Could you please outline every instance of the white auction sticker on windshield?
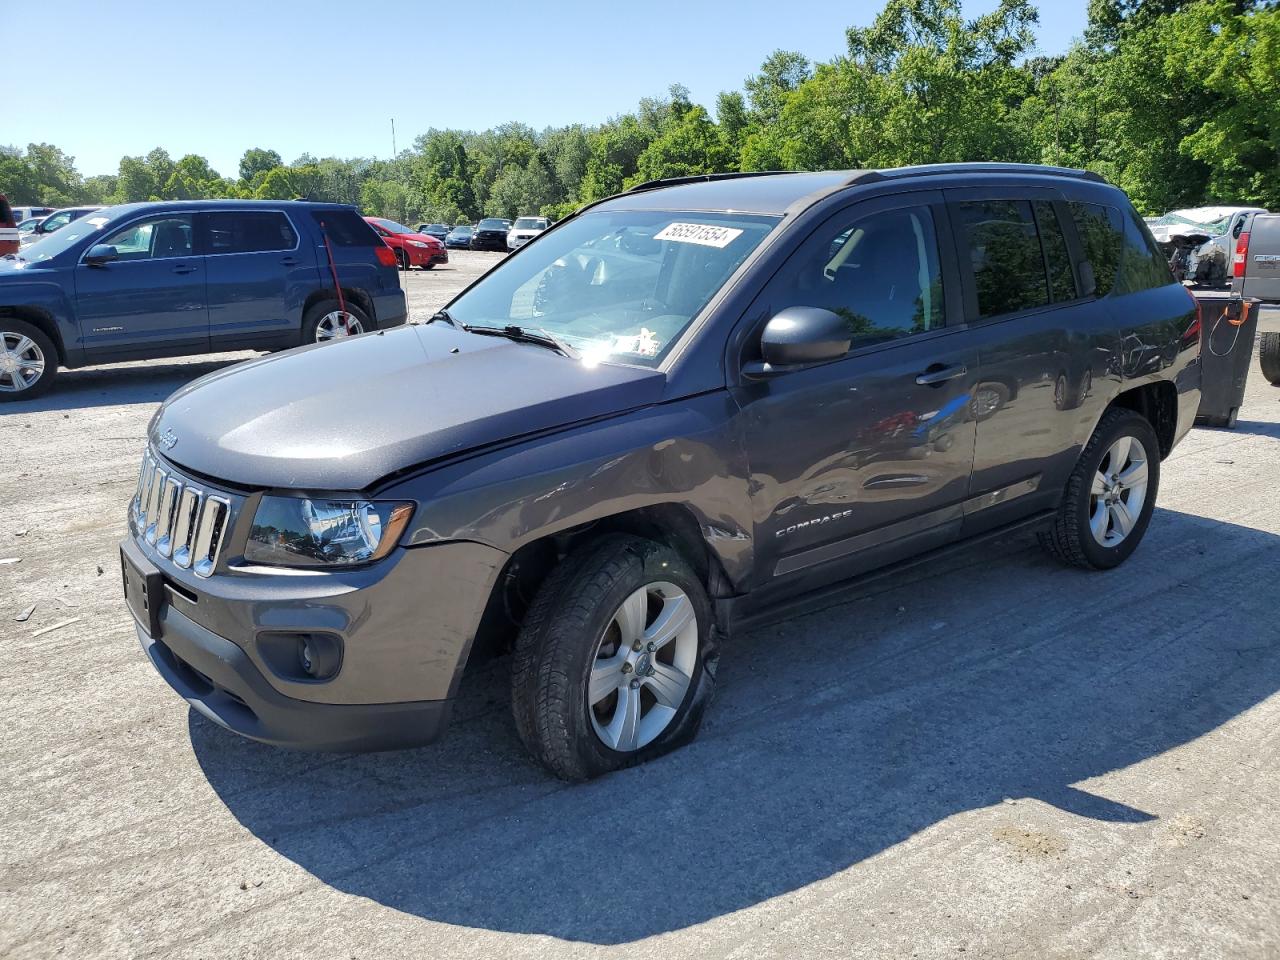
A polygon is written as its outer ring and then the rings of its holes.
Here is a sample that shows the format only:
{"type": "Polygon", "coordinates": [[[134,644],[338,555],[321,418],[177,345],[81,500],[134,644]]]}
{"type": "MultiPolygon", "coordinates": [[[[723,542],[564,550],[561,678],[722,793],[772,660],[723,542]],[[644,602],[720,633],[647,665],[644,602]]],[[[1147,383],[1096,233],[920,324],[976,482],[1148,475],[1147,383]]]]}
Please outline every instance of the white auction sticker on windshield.
{"type": "Polygon", "coordinates": [[[725,247],[743,233],[742,229],[723,227],[714,225],[676,222],[670,224],[655,235],[654,239],[696,244],[719,248],[725,247]]]}

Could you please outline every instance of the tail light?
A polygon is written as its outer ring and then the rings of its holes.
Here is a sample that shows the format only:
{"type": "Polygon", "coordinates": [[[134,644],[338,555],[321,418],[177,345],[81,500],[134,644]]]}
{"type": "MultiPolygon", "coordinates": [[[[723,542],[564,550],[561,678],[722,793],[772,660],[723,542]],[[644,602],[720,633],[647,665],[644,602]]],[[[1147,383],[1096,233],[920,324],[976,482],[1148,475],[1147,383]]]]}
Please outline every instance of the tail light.
{"type": "Polygon", "coordinates": [[[1187,287],[1182,287],[1194,305],[1194,319],[1185,331],[1182,337],[1182,344],[1184,348],[1201,341],[1202,331],[1202,304],[1187,287]]]}
{"type": "Polygon", "coordinates": [[[375,248],[375,253],[378,260],[382,266],[391,267],[397,266],[397,260],[395,252],[389,247],[384,244],[375,248]]]}
{"type": "Polygon", "coordinates": [[[1244,277],[1249,244],[1250,233],[1246,231],[1241,233],[1237,239],[1232,264],[1232,275],[1236,278],[1244,277]]]}

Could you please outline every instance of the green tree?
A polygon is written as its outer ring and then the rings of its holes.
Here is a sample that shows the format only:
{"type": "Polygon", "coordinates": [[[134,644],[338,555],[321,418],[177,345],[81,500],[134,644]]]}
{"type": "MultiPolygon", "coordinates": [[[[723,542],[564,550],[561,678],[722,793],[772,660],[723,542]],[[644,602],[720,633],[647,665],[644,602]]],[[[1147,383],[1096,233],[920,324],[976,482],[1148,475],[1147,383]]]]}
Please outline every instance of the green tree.
{"type": "Polygon", "coordinates": [[[245,151],[239,163],[238,170],[240,180],[245,183],[251,183],[259,173],[265,174],[274,169],[283,165],[282,158],[277,151],[255,147],[245,151]]]}
{"type": "Polygon", "coordinates": [[[640,182],[655,179],[728,171],[732,169],[736,157],[703,107],[697,106],[684,111],[681,117],[668,125],[663,133],[649,144],[637,160],[637,170],[630,182],[640,182]]]}
{"type": "Polygon", "coordinates": [[[809,60],[798,52],[777,49],[763,63],[758,74],[752,75],[745,82],[746,95],[755,119],[762,124],[774,123],[779,119],[788,99],[811,75],[809,60]]]}

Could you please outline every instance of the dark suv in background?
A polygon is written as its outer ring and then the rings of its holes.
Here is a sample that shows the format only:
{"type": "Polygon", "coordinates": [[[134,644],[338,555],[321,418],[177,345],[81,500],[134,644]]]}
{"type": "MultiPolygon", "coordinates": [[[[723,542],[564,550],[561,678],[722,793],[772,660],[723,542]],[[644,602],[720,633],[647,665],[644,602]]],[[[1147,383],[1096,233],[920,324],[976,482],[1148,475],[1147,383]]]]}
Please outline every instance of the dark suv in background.
{"type": "Polygon", "coordinates": [[[443,731],[464,669],[482,656],[511,648],[514,725],[533,754],[562,778],[584,779],[652,757],[693,737],[711,697],[724,636],[826,595],[851,579],[976,539],[1034,528],[1046,549],[1067,564],[1101,571],[1121,564],[1139,544],[1153,515],[1163,460],[1192,425],[1200,398],[1199,313],[1123,193],[1090,173],[1054,168],[969,163],[890,170],[705,177],[650,183],[583,209],[495,267],[426,324],[258,360],[189,384],[154,416],[122,553],[126,596],[143,646],[161,675],[201,714],[249,738],[297,747],[356,749],[423,744],[443,731]]]}
{"type": "Polygon", "coordinates": [[[511,226],[511,221],[499,218],[485,218],[478,223],[472,232],[469,243],[472,250],[478,250],[507,251],[507,235],[511,226]]]}
{"type": "Polygon", "coordinates": [[[407,313],[395,255],[351,207],[307,202],[210,201],[127,204],[94,211],[0,262],[0,401],[33,398],[50,387],[59,368],[243,349],[272,350],[403,324],[407,313]],[[327,251],[331,251],[346,308],[341,311],[327,251]]]}

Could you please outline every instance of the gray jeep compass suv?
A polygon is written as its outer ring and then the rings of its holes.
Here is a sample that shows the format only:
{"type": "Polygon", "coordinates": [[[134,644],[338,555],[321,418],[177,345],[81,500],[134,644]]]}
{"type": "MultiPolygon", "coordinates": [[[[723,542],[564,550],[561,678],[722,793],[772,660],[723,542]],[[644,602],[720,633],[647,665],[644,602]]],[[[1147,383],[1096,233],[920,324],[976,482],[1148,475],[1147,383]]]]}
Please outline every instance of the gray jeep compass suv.
{"type": "Polygon", "coordinates": [[[711,700],[722,641],[734,631],[873,571],[1019,527],[1034,527],[1049,552],[1069,564],[1101,570],[1117,566],[1137,547],[1153,514],[1162,461],[1192,424],[1199,398],[1199,315],[1124,195],[1092,173],[995,163],[869,171],[692,177],[646,184],[583,209],[504,261],[425,324],[371,333],[335,345],[303,347],[212,374],[178,391],[156,412],[121,554],[126,594],[143,647],[166,680],[201,714],[241,735],[284,746],[348,750],[422,745],[443,732],[464,669],[478,658],[511,648],[515,727],[533,754],[559,776],[580,780],[653,757],[693,737],[711,700]]]}

